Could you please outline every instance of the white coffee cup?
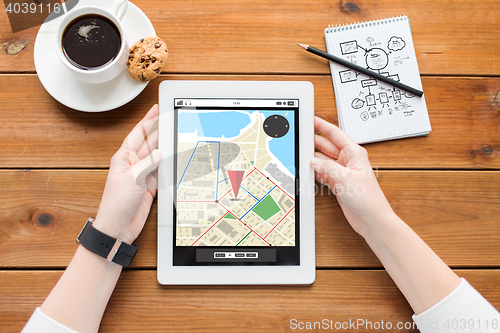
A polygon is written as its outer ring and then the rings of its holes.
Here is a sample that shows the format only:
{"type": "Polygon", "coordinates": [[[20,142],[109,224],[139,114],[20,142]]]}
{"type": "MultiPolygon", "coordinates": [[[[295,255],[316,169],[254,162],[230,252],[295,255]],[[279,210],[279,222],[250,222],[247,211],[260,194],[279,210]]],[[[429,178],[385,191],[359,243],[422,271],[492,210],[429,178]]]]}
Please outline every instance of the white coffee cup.
{"type": "Polygon", "coordinates": [[[56,52],[59,58],[73,74],[77,78],[84,82],[96,84],[106,82],[111,80],[117,76],[125,69],[128,55],[128,47],[126,41],[124,28],[121,22],[128,8],[128,0],[115,0],[109,9],[93,6],[78,7],[71,10],[67,13],[63,15],[56,29],[55,38],[55,44],[56,52]],[[115,24],[119,31],[121,38],[121,47],[117,55],[113,61],[103,67],[87,70],[79,68],[70,63],[63,51],[62,42],[63,33],[68,25],[77,18],[88,14],[96,14],[107,18],[115,24]]]}

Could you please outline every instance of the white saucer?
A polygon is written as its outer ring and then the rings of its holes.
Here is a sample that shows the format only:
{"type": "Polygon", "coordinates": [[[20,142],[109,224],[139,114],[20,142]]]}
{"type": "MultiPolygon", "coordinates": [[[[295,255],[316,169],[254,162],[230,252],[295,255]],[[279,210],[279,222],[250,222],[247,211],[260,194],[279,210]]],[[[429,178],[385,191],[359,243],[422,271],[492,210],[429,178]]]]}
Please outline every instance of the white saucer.
{"type": "MultiPolygon", "coordinates": [[[[54,39],[55,29],[60,17],[42,25],[36,39],[34,49],[34,60],[37,73],[42,84],[50,95],[64,105],[79,111],[92,112],[100,112],[115,109],[131,101],[143,91],[149,82],[140,82],[133,79],[125,68],[116,78],[108,82],[100,84],[90,84],[76,79],[60,60],[55,52],[54,39]]],[[[141,9],[129,1],[127,12],[122,20],[124,28],[128,47],[143,37],[156,35],[153,25],[141,9]]],[[[80,0],[75,8],[83,6],[94,5],[106,7],[113,3],[100,0],[80,0]]]]}

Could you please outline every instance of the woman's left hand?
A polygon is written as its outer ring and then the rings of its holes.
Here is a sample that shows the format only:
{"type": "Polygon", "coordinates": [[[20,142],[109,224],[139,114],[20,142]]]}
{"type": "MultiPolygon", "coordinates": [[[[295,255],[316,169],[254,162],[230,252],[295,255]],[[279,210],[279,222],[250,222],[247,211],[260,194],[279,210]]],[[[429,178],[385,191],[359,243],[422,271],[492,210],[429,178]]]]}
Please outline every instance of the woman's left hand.
{"type": "Polygon", "coordinates": [[[97,230],[130,244],[136,239],[142,230],[148,215],[158,187],[157,173],[155,171],[162,157],[161,153],[158,149],[158,129],[149,133],[157,122],[159,110],[158,105],[154,105],[142,120],[137,124],[124,141],[120,148],[111,159],[110,167],[104,191],[94,225],[97,230]]]}

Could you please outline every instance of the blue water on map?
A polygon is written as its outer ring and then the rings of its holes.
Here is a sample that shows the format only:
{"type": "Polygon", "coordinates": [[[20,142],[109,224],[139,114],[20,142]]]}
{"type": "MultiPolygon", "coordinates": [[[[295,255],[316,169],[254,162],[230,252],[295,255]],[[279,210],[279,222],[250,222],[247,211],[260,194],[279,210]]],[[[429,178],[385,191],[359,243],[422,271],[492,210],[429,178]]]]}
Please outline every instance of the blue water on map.
{"type": "Polygon", "coordinates": [[[266,111],[258,110],[265,115],[266,118],[273,115],[280,115],[285,117],[289,123],[289,127],[290,129],[286,135],[280,138],[272,138],[269,143],[269,148],[274,156],[281,161],[284,166],[290,171],[292,175],[295,175],[295,144],[294,140],[295,136],[294,111],[288,111],[288,116],[286,111],[266,111]]]}
{"type": "Polygon", "coordinates": [[[223,136],[227,138],[238,136],[240,134],[240,130],[249,124],[251,120],[249,115],[244,113],[231,111],[227,112],[194,113],[184,112],[180,112],[178,115],[178,133],[194,133],[196,129],[199,137],[204,137],[219,138],[223,136]]]}
{"type": "MultiPolygon", "coordinates": [[[[232,111],[226,112],[218,112],[200,113],[178,112],[178,133],[194,133],[196,130],[199,137],[219,138],[223,136],[226,138],[236,137],[240,134],[240,130],[247,126],[251,121],[250,116],[244,113],[232,111]]],[[[283,116],[288,120],[290,127],[289,132],[284,136],[280,138],[272,138],[269,142],[269,148],[274,156],[281,161],[284,166],[290,171],[292,175],[295,175],[295,136],[294,111],[282,111],[272,110],[268,111],[258,110],[260,113],[264,114],[265,118],[277,114],[283,116]]],[[[247,113],[254,113],[250,109],[247,113]]]]}

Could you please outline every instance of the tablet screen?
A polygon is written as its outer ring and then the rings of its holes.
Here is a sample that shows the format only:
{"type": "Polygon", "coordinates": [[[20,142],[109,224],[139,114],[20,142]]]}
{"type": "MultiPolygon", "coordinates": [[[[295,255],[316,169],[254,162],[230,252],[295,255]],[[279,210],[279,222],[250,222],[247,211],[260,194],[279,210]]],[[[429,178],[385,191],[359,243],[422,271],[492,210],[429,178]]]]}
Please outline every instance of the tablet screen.
{"type": "Polygon", "coordinates": [[[299,215],[298,208],[299,168],[298,129],[299,109],[298,100],[282,99],[217,99],[179,98],[174,100],[175,120],[174,202],[173,265],[183,266],[202,265],[299,265],[299,215]]]}

